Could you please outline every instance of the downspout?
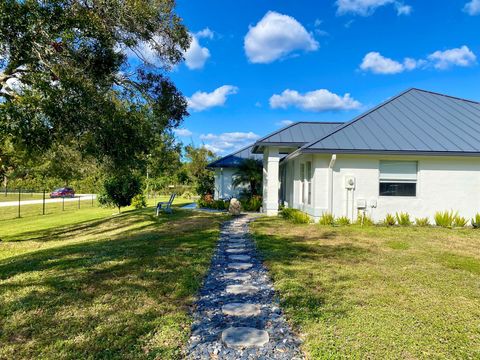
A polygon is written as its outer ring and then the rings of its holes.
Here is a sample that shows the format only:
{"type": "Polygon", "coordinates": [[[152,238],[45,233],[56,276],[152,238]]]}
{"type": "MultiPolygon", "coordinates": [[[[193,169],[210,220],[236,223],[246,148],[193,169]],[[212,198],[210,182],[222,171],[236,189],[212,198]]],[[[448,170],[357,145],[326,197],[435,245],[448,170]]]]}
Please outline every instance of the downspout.
{"type": "Polygon", "coordinates": [[[328,206],[328,212],[333,215],[333,168],[335,164],[337,158],[336,154],[332,154],[332,155],[329,166],[329,182],[328,197],[329,201],[328,206]]]}

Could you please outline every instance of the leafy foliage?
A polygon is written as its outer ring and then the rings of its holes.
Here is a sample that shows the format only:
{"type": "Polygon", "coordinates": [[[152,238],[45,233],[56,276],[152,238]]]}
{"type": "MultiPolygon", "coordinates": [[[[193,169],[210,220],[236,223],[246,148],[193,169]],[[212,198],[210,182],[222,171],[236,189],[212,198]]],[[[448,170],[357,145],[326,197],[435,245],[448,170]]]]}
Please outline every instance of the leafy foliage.
{"type": "Polygon", "coordinates": [[[141,182],[138,176],[130,173],[121,173],[121,174],[112,176],[106,179],[104,183],[104,193],[99,198],[100,203],[105,206],[116,206],[120,212],[121,207],[130,206],[135,195],[140,194],[141,190],[141,182]]]}
{"type": "Polygon", "coordinates": [[[300,211],[300,210],[289,208],[283,208],[281,212],[281,216],[286,219],[296,224],[308,224],[312,222],[310,216],[305,213],[300,211]]]}
{"type": "Polygon", "coordinates": [[[415,224],[420,227],[426,227],[430,225],[430,222],[428,217],[425,217],[421,218],[415,218],[415,224]]]}
{"type": "Polygon", "coordinates": [[[186,175],[189,181],[195,184],[195,189],[198,195],[214,194],[214,172],[206,168],[209,163],[213,161],[215,157],[213,152],[204,147],[197,148],[193,146],[185,146],[187,162],[185,166],[186,175]]]}
{"type": "Polygon", "coordinates": [[[480,213],[477,213],[474,217],[473,219],[472,217],[471,223],[473,228],[478,229],[480,228],[480,213]]]}
{"type": "Polygon", "coordinates": [[[391,214],[387,214],[383,222],[386,226],[394,226],[396,223],[396,217],[391,214]]]}
{"type": "Polygon", "coordinates": [[[448,227],[452,227],[456,216],[458,216],[458,212],[454,212],[453,210],[449,211],[440,211],[435,213],[434,216],[435,224],[438,226],[448,228],[448,227]]]}
{"type": "Polygon", "coordinates": [[[335,219],[332,213],[324,212],[321,216],[319,220],[319,224],[322,225],[326,225],[333,226],[335,222],[335,219]]]}
{"type": "Polygon", "coordinates": [[[454,218],[453,223],[453,227],[464,227],[467,225],[468,221],[466,218],[461,216],[457,214],[454,218]]]}
{"type": "Polygon", "coordinates": [[[243,185],[247,185],[249,194],[251,197],[261,194],[262,190],[263,172],[263,166],[262,161],[254,159],[246,159],[241,162],[236,173],[234,173],[232,184],[236,187],[243,185]]]}
{"type": "Polygon", "coordinates": [[[135,195],[132,200],[131,205],[136,209],[141,209],[147,207],[147,200],[144,194],[142,193],[135,195]]]}
{"type": "Polygon", "coordinates": [[[403,226],[408,226],[412,225],[412,222],[408,213],[400,212],[401,213],[396,213],[396,218],[398,225],[403,226]]]}
{"type": "Polygon", "coordinates": [[[341,216],[343,217],[340,217],[335,220],[335,224],[341,226],[346,226],[350,225],[351,222],[349,218],[345,216],[341,216]]]}
{"type": "Polygon", "coordinates": [[[242,205],[243,210],[247,211],[258,212],[262,206],[262,197],[258,195],[248,198],[244,199],[240,199],[240,201],[242,205]]]}
{"type": "MultiPolygon", "coordinates": [[[[36,1],[5,0],[0,3],[0,118],[0,145],[8,140],[17,151],[25,151],[29,157],[42,154],[56,144],[74,146],[83,155],[91,155],[113,169],[141,167],[156,140],[169,129],[179,125],[186,113],[187,101],[164,72],[182,60],[182,53],[189,47],[190,37],[180,18],[174,13],[174,0],[128,1],[103,1],[99,2],[58,0],[36,1]],[[131,65],[127,57],[135,55],[141,59],[140,65],[131,65]],[[153,53],[152,59],[145,59],[144,53],[153,53]]],[[[6,149],[2,146],[0,153],[3,165],[6,149]]]]}
{"type": "Polygon", "coordinates": [[[358,225],[365,226],[373,226],[374,224],[374,222],[371,217],[364,212],[359,212],[357,218],[356,224],[358,225]]]}

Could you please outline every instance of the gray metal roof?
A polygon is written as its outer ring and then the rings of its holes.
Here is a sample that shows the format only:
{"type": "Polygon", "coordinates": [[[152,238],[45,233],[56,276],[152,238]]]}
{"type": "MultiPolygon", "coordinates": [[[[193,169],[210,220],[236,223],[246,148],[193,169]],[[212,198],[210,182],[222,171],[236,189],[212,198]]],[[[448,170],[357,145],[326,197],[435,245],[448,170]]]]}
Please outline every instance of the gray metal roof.
{"type": "Polygon", "coordinates": [[[257,141],[253,150],[253,153],[262,152],[262,147],[275,145],[299,147],[324,137],[344,123],[338,122],[296,122],[262,138],[257,141]]]}
{"type": "Polygon", "coordinates": [[[463,154],[480,155],[480,103],[418,89],[410,89],[370,110],[335,130],[331,133],[301,148],[299,152],[379,153],[404,154],[409,153],[413,154],[448,155],[463,154]]]}
{"type": "Polygon", "coordinates": [[[238,167],[241,162],[246,159],[251,158],[260,160],[264,157],[260,154],[253,154],[252,151],[254,145],[253,144],[236,152],[228,155],[213,162],[208,165],[207,168],[233,168],[238,167]]]}

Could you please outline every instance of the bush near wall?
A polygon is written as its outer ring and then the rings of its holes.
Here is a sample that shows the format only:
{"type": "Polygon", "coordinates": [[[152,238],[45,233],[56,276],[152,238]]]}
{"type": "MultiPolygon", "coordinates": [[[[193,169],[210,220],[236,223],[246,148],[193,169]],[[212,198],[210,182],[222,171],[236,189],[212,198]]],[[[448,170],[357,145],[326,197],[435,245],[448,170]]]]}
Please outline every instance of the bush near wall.
{"type": "Polygon", "coordinates": [[[230,202],[231,201],[219,200],[214,200],[213,196],[209,194],[208,194],[199,199],[197,203],[199,207],[199,208],[203,208],[217,210],[227,210],[229,206],[230,202]]]}
{"type": "Polygon", "coordinates": [[[309,215],[296,209],[288,208],[284,208],[280,213],[282,217],[293,222],[293,223],[300,224],[308,224],[312,222],[312,220],[309,215]]]}

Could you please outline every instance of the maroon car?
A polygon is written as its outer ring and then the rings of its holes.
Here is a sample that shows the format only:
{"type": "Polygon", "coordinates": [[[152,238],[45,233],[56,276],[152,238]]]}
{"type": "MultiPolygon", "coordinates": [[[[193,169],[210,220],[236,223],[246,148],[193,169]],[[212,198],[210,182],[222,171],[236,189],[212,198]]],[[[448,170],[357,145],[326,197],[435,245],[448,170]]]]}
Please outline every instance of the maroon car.
{"type": "Polygon", "coordinates": [[[75,197],[75,193],[74,189],[67,187],[62,187],[64,188],[59,188],[54,190],[50,195],[51,198],[59,198],[68,197],[72,198],[75,197]]]}

